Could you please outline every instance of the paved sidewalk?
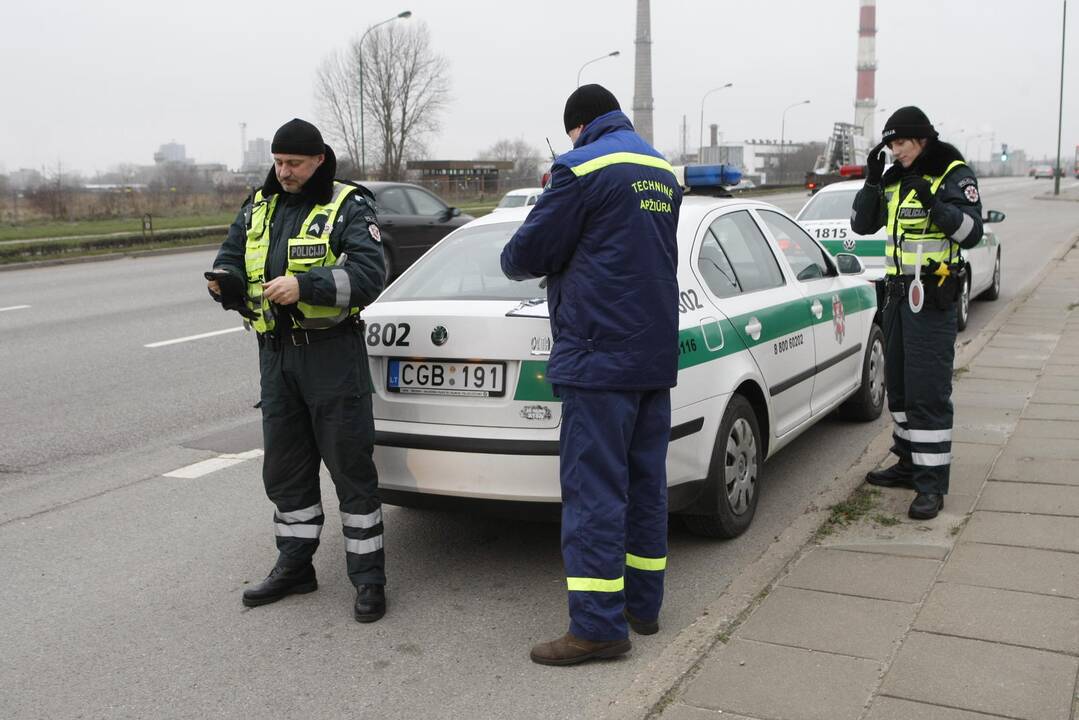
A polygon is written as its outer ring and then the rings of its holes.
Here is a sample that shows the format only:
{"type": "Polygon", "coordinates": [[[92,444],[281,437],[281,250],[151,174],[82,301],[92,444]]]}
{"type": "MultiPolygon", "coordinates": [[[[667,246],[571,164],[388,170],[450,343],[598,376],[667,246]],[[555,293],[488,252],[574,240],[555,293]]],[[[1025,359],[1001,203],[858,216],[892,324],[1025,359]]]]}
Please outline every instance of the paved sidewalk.
{"type": "Polygon", "coordinates": [[[730,636],[725,636],[649,715],[667,720],[978,720],[1003,717],[1036,720],[1079,720],[1077,681],[1079,674],[1079,249],[1072,249],[1012,313],[965,370],[957,372],[954,396],[956,411],[951,490],[943,513],[931,522],[910,521],[905,515],[912,491],[861,489],[862,500],[873,507],[863,518],[811,544],[730,636]]]}

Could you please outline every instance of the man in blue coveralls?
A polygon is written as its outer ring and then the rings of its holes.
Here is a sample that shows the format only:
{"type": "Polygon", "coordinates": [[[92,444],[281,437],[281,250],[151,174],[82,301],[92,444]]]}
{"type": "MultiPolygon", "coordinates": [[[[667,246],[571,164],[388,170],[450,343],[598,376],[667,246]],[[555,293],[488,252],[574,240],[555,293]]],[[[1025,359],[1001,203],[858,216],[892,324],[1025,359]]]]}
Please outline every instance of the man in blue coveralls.
{"type": "Polygon", "coordinates": [[[560,436],[560,473],[562,500],[562,547],[569,595],[570,629],[562,638],[533,647],[530,659],[541,664],[566,665],[624,654],[630,649],[627,624],[640,634],[657,633],[666,563],[667,505],[665,463],[671,423],[670,392],[677,377],[677,224],[682,192],[668,162],[638,134],[610,91],[598,85],[584,85],[569,95],[564,112],[565,129],[575,148],[554,160],[549,184],[527,218],[501,253],[502,270],[511,280],[545,276],[554,344],[546,374],[563,406],[560,436]]]}

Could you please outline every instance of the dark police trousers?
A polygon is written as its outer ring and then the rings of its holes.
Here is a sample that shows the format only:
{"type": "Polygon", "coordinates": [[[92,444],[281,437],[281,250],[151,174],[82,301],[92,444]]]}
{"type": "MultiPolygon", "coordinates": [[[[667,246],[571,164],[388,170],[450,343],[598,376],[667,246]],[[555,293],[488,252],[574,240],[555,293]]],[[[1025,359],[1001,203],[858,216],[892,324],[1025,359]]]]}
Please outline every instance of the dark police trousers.
{"type": "Polygon", "coordinates": [[[294,566],[309,563],[317,548],[324,520],[319,483],[320,461],[325,462],[337,491],[345,541],[347,573],[353,584],[385,584],[382,513],[377,491],[377,472],[373,461],[374,429],[369,371],[363,339],[353,330],[328,339],[297,347],[286,340],[280,343],[262,342],[260,359],[264,449],[263,479],[268,498],[275,504],[274,527],[280,563],[294,566]]]}
{"type": "MultiPolygon", "coordinates": [[[[919,493],[944,494],[948,493],[953,419],[952,378],[957,328],[956,303],[953,299],[942,308],[933,302],[930,290],[919,314],[912,311],[907,298],[908,281],[894,280],[889,277],[884,295],[883,322],[886,380],[889,410],[894,420],[892,453],[912,463],[914,486],[919,493]]],[[[931,277],[924,285],[934,281],[931,277]]]]}
{"type": "Polygon", "coordinates": [[[671,418],[669,389],[646,391],[597,391],[559,385],[557,389],[564,409],[560,433],[560,472],[562,499],[562,548],[567,580],[571,621],[570,632],[580,638],[595,641],[625,639],[629,633],[622,608],[643,622],[657,619],[662,601],[667,549],[667,509],[666,458],[671,418]]]}

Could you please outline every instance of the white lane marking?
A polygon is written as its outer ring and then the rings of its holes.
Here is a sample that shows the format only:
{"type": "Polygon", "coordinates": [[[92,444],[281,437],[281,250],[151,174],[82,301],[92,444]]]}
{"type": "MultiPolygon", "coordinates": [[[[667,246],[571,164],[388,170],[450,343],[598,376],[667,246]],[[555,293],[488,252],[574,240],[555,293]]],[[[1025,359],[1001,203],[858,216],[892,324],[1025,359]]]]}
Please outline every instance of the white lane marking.
{"type": "Polygon", "coordinates": [[[29,305],[15,305],[17,306],[12,306],[0,308],[0,312],[10,311],[13,310],[26,309],[32,307],[29,305]]]}
{"type": "Polygon", "coordinates": [[[259,457],[263,455],[263,449],[255,449],[243,453],[223,454],[213,458],[206,459],[164,474],[163,477],[168,477],[188,479],[195,479],[216,471],[259,457]]]}
{"type": "Polygon", "coordinates": [[[196,340],[225,334],[245,330],[242,325],[237,327],[189,336],[152,343],[143,346],[147,348],[155,348],[196,340]]]}

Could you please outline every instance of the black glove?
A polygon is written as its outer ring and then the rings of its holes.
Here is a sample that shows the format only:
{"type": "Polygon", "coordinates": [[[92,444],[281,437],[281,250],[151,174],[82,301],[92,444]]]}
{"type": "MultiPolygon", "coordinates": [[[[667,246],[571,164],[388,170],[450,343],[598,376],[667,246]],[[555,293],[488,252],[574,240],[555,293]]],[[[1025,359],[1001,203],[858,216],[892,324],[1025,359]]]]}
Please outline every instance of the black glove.
{"type": "Polygon", "coordinates": [[[930,210],[935,203],[935,197],[931,189],[929,182],[919,175],[908,175],[902,180],[901,187],[901,197],[905,198],[912,189],[915,192],[920,203],[926,210],[930,210]]]}
{"type": "Polygon", "coordinates": [[[873,148],[870,152],[867,158],[867,183],[871,185],[879,185],[883,175],[885,163],[884,141],[873,148]]]}
{"type": "Polygon", "coordinates": [[[243,280],[234,274],[220,270],[206,271],[203,276],[208,280],[216,280],[220,289],[220,295],[216,295],[210,290],[211,296],[222,304],[223,309],[237,311],[241,316],[250,320],[258,319],[258,314],[248,308],[246,302],[246,291],[243,280]]]}

